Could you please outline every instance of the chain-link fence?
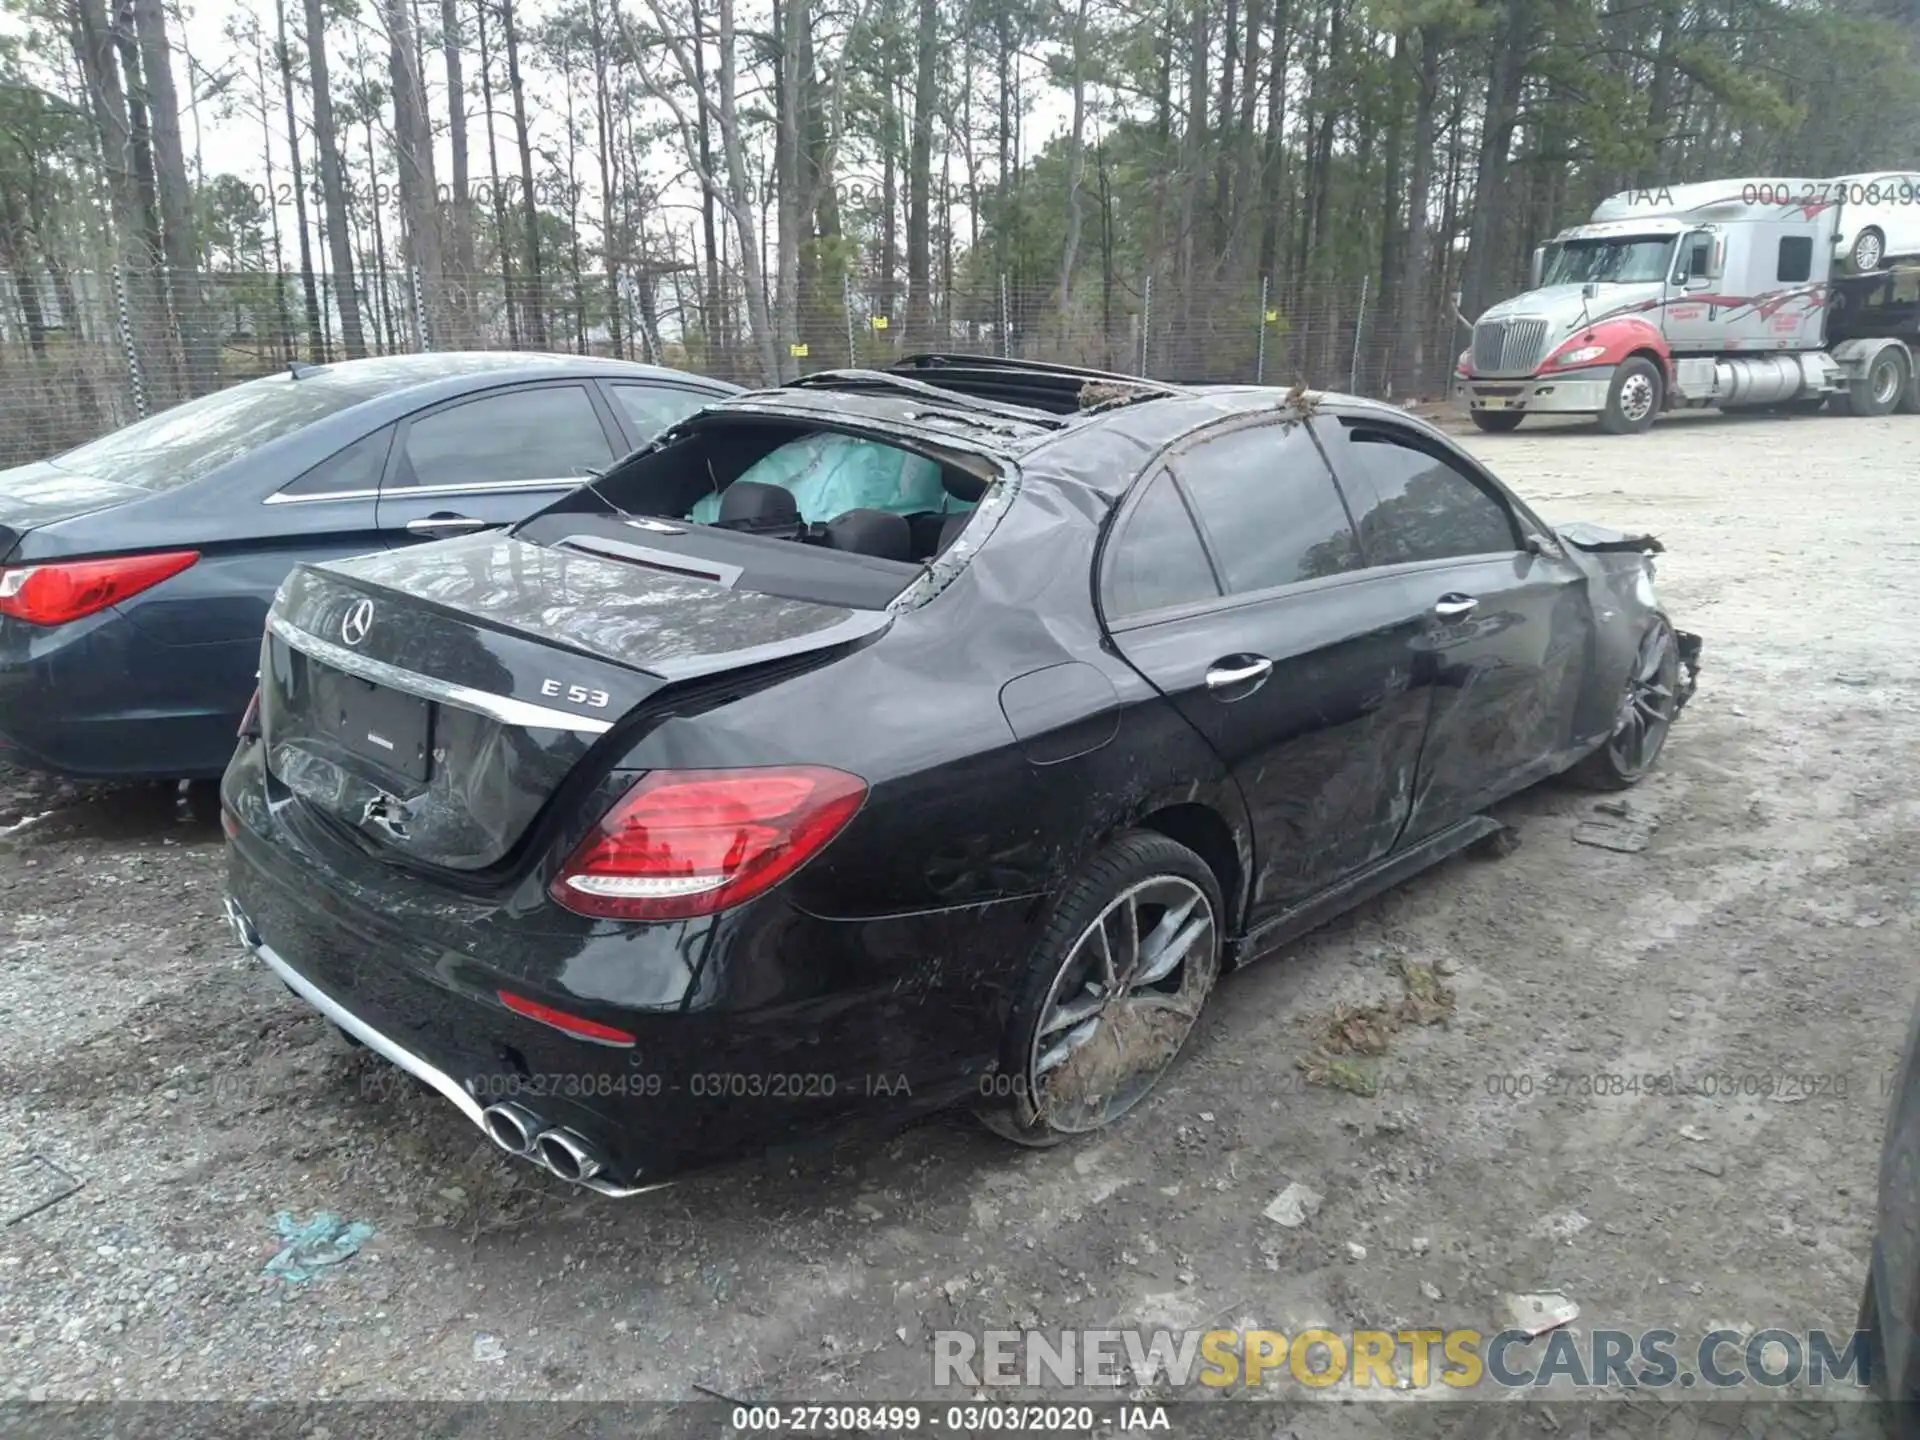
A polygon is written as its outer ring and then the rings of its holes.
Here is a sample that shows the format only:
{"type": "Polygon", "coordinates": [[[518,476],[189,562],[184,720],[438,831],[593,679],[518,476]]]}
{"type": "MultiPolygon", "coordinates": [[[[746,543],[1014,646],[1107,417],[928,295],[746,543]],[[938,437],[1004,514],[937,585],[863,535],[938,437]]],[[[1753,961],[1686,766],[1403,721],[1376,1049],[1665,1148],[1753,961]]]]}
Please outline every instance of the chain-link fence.
{"type": "Polygon", "coordinates": [[[1063,303],[1059,286],[1015,282],[1007,276],[958,277],[915,300],[901,285],[801,276],[790,300],[751,305],[736,281],[688,266],[645,272],[492,275],[427,283],[412,269],[374,267],[348,290],[323,273],[207,271],[186,275],[115,270],[0,276],[0,467],[41,459],[197,394],[302,363],[431,350],[518,349],[615,356],[695,371],[751,385],[844,366],[877,366],[915,352],[944,351],[1019,357],[1197,383],[1307,384],[1400,400],[1442,397],[1462,333],[1443,297],[1421,293],[1382,297],[1371,281],[1206,283],[1095,271],[1076,280],[1063,303]]]}

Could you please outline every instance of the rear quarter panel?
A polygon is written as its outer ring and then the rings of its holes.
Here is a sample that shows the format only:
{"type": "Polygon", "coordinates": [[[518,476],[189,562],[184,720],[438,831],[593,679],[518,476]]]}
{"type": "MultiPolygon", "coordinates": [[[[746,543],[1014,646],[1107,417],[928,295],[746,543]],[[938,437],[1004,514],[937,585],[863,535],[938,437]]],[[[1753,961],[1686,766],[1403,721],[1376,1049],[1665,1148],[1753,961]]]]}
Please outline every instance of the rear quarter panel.
{"type": "Polygon", "coordinates": [[[829,664],[706,714],[668,721],[646,736],[624,763],[632,768],[819,762],[861,775],[871,786],[868,801],[845,833],[783,888],[794,906],[834,919],[897,915],[1025,897],[1036,901],[1035,912],[1090,855],[1141,816],[1170,803],[1198,803],[1217,809],[1230,829],[1245,830],[1237,791],[1209,747],[1145,681],[1103,645],[1092,604],[1091,565],[1105,502],[1035,484],[1024,489],[957,578],[926,602],[901,612],[885,635],[829,664]],[[1040,672],[1064,666],[1059,683],[1040,672]]]}

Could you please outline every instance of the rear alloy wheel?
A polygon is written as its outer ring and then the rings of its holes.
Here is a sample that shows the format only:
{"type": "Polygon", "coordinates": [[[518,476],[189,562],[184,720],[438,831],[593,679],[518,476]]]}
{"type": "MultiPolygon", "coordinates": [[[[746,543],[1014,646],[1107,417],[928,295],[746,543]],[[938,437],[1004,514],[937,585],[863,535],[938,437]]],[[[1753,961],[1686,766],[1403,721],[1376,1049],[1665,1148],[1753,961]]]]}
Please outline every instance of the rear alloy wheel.
{"type": "Polygon", "coordinates": [[[1616,714],[1614,727],[1606,742],[1571,771],[1569,776],[1577,783],[1596,790],[1622,790],[1634,785],[1651,770],[1661,751],[1679,705],[1680,659],[1677,640],[1671,627],[1663,618],[1655,620],[1645,633],[1628,676],[1616,714]]]}
{"type": "Polygon", "coordinates": [[[1507,433],[1517,429],[1525,417],[1523,412],[1503,411],[1493,411],[1474,409],[1469,412],[1472,423],[1482,431],[1492,433],[1507,433]]]}
{"type": "Polygon", "coordinates": [[[1184,846],[1152,832],[1132,832],[1095,857],[1066,889],[1034,953],[1009,1025],[993,1105],[979,1112],[989,1129],[1021,1144],[1041,1147],[1112,1124],[1145,1098],[1188,1040],[1220,971],[1222,905],[1218,883],[1206,863],[1184,846]]]}
{"type": "Polygon", "coordinates": [[[1664,382],[1659,368],[1643,355],[1627,359],[1617,369],[1598,423],[1606,433],[1621,435],[1647,431],[1662,407],[1664,382]]]}
{"type": "Polygon", "coordinates": [[[1868,273],[1881,268],[1885,254],[1884,237],[1878,228],[1869,226],[1863,229],[1855,239],[1848,255],[1849,267],[1856,273],[1868,273]]]}

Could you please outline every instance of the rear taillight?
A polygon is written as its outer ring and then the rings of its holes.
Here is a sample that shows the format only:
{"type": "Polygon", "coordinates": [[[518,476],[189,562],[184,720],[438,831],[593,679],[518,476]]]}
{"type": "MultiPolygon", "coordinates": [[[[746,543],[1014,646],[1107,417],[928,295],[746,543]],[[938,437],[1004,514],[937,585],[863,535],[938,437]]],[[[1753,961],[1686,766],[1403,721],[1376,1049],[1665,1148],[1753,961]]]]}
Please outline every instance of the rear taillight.
{"type": "Polygon", "coordinates": [[[654,771],[640,780],[581,842],[550,885],[551,898],[572,911],[595,917],[640,920],[681,919],[711,914],[758,896],[791,874],[826,845],[858,811],[868,788],[859,777],[826,767],[798,766],[697,771],[654,771]]]}
{"type": "Polygon", "coordinates": [[[238,739],[258,738],[261,733],[258,722],[260,701],[260,692],[257,685],[243,713],[237,732],[238,739]]]}
{"type": "Polygon", "coordinates": [[[37,625],[54,626],[80,619],[120,602],[190,568],[200,556],[198,551],[175,551],[93,560],[34,565],[0,570],[0,613],[37,625]]]}

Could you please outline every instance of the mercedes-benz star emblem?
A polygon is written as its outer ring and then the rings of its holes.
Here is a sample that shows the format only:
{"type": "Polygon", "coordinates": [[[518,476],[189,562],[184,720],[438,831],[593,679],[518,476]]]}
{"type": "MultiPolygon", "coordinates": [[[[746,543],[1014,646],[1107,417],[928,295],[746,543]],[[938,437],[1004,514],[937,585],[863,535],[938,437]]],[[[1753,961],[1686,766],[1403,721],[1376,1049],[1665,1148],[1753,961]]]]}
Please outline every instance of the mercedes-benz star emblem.
{"type": "Polygon", "coordinates": [[[365,639],[371,628],[374,607],[372,600],[362,599],[350,608],[341,624],[341,637],[348,646],[357,646],[365,639]]]}

